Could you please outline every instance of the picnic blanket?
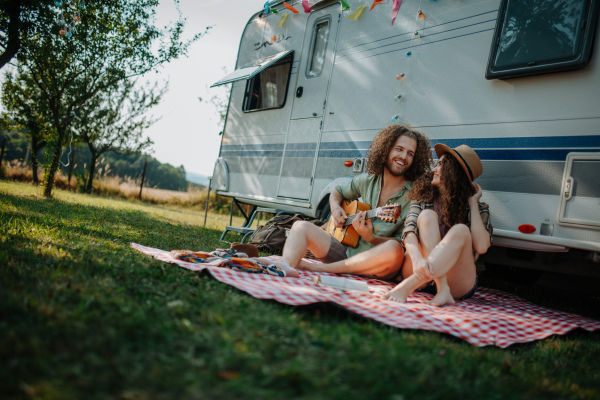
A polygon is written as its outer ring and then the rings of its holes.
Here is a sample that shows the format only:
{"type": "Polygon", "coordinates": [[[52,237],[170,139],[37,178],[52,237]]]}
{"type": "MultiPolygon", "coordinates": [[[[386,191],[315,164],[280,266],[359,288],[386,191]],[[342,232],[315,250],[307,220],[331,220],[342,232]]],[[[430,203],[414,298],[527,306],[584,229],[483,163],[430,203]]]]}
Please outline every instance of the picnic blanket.
{"type": "MultiPolygon", "coordinates": [[[[479,347],[493,345],[504,348],[516,343],[524,343],[566,333],[577,328],[593,331],[600,330],[600,321],[535,305],[514,295],[480,286],[472,298],[444,307],[434,307],[424,303],[434,297],[430,294],[416,292],[403,304],[383,299],[383,295],[395,285],[390,282],[347,275],[345,277],[367,282],[370,293],[355,291],[343,291],[314,283],[310,277],[321,275],[340,276],[333,274],[299,271],[300,278],[279,277],[268,273],[248,273],[213,264],[184,261],[173,256],[171,252],[131,243],[131,247],[164,262],[171,263],[193,271],[205,270],[216,279],[239,289],[257,298],[274,300],[289,305],[303,305],[326,302],[334,303],[356,314],[397,328],[436,331],[452,335],[479,347]]],[[[272,255],[273,260],[280,258],[272,255]]]]}

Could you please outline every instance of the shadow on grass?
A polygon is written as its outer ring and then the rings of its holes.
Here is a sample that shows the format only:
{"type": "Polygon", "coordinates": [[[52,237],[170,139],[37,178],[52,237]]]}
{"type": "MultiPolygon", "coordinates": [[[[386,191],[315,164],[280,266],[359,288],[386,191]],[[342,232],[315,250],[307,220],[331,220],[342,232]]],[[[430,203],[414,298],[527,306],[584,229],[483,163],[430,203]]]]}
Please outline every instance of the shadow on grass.
{"type": "Polygon", "coordinates": [[[158,248],[210,250],[221,246],[219,232],[191,225],[180,219],[157,216],[123,202],[123,209],[1,194],[0,201],[0,337],[0,360],[0,398],[112,398],[315,399],[484,398],[513,399],[522,397],[593,398],[598,395],[600,344],[599,336],[576,333],[503,350],[496,348],[477,349],[454,337],[423,331],[401,331],[357,316],[330,304],[294,307],[256,299],[236,289],[196,273],[155,260],[130,248],[131,241],[158,248]]]}

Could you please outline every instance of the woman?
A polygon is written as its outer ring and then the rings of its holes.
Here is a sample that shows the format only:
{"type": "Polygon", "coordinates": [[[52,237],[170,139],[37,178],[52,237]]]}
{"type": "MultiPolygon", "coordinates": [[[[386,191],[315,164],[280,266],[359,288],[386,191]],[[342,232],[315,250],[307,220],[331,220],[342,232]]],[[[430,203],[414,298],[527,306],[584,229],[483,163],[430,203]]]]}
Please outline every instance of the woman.
{"type": "Polygon", "coordinates": [[[439,160],[432,173],[425,175],[415,182],[408,196],[412,201],[409,213],[406,219],[402,238],[403,244],[406,250],[402,268],[403,281],[388,293],[384,298],[400,302],[406,302],[408,296],[416,290],[430,293],[435,295],[430,305],[441,306],[469,298],[474,294],[477,282],[475,262],[479,254],[485,253],[492,243],[492,227],[490,221],[488,204],[478,202],[482,195],[481,187],[473,182],[482,172],[482,164],[475,151],[465,144],[452,149],[442,144],[436,144],[435,151],[439,160]]]}

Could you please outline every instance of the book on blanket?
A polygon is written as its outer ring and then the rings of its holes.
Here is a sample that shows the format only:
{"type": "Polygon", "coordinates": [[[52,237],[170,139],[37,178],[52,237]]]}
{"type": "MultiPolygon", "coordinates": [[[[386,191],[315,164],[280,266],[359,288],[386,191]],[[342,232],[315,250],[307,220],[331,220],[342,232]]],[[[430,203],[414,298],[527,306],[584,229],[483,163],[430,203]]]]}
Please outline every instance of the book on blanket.
{"type": "Polygon", "coordinates": [[[324,285],[338,289],[343,291],[356,290],[364,292],[369,293],[369,291],[367,283],[363,281],[359,281],[340,277],[337,277],[320,275],[318,276],[313,276],[312,279],[314,283],[324,285]]]}

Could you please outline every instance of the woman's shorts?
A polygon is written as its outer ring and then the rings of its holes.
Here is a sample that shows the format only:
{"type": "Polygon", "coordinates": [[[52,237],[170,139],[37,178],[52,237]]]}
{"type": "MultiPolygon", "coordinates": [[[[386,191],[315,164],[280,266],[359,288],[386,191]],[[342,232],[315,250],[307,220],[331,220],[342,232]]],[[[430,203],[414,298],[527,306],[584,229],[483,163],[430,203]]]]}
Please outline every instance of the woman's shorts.
{"type": "MultiPolygon", "coordinates": [[[[437,289],[434,281],[431,281],[428,285],[422,288],[416,290],[419,292],[426,293],[427,293],[431,294],[435,296],[437,293],[437,289]]],[[[476,279],[475,283],[473,287],[468,293],[463,296],[459,298],[455,298],[454,300],[459,301],[465,300],[470,298],[475,294],[478,281],[478,277],[476,274],[476,279]]]]}

